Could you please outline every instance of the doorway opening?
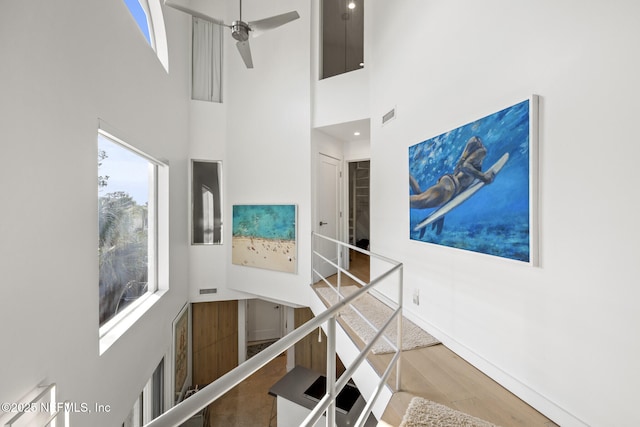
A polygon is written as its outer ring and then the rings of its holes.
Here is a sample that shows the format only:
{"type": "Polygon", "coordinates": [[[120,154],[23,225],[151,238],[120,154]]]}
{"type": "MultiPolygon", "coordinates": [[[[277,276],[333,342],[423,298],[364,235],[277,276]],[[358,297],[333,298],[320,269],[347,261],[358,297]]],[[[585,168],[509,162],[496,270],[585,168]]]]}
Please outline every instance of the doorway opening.
{"type": "MultiPolygon", "coordinates": [[[[349,243],[361,249],[370,250],[370,160],[362,160],[357,161],[348,162],[348,223],[349,243]]],[[[369,257],[353,249],[349,251],[349,270],[363,281],[368,282],[369,278],[370,262],[369,257]]]]}
{"type": "Polygon", "coordinates": [[[284,305],[260,299],[248,299],[246,308],[247,359],[253,356],[266,348],[284,336],[285,330],[284,305]]]}
{"type": "Polygon", "coordinates": [[[370,207],[370,160],[349,162],[349,176],[348,189],[349,211],[348,223],[349,235],[349,243],[362,249],[369,250],[370,240],[370,215],[369,211],[370,207]]]}

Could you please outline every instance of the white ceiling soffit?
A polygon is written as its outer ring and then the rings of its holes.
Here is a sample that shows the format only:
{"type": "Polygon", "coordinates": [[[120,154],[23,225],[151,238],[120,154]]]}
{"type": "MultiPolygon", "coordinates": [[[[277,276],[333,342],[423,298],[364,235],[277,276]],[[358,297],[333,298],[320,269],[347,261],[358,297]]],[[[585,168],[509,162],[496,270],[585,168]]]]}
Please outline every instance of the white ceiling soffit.
{"type": "Polygon", "coordinates": [[[355,121],[320,127],[316,128],[318,130],[332,137],[341,141],[346,142],[361,140],[366,140],[370,139],[370,119],[363,119],[355,121]],[[359,136],[354,134],[359,131],[359,136]]]}

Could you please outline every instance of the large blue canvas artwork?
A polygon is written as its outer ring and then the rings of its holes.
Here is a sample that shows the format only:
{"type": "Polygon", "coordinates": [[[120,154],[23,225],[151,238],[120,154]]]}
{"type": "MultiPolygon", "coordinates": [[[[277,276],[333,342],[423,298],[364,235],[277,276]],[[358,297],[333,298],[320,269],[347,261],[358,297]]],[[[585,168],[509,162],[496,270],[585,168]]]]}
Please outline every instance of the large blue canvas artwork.
{"type": "Polygon", "coordinates": [[[535,264],[534,205],[536,157],[535,153],[537,98],[533,97],[510,107],[409,147],[410,239],[487,254],[535,264]]]}

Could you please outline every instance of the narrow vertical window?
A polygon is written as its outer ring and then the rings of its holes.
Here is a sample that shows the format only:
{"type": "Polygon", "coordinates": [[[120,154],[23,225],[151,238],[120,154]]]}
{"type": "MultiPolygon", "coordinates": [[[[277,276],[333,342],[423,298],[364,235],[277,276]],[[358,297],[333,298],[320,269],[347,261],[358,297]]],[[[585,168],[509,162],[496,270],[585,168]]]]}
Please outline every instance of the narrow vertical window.
{"type": "Polygon", "coordinates": [[[222,244],[222,229],[223,223],[222,219],[221,178],[221,171],[222,165],[220,161],[206,161],[192,160],[192,190],[191,194],[192,212],[192,244],[222,244]]]}
{"type": "Polygon", "coordinates": [[[212,191],[207,187],[203,184],[202,191],[203,219],[203,243],[208,244],[213,244],[214,242],[213,236],[214,226],[214,199],[212,191]]]}
{"type": "Polygon", "coordinates": [[[222,62],[222,26],[193,16],[192,23],[192,99],[213,102],[222,102],[221,84],[222,62]]]}

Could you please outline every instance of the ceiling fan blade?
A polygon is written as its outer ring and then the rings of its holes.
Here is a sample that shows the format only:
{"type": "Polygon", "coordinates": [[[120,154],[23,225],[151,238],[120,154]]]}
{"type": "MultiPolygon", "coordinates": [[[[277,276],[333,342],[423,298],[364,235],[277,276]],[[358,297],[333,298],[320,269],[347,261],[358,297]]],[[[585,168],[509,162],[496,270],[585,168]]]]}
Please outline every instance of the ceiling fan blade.
{"type": "Polygon", "coordinates": [[[171,0],[164,0],[165,5],[193,16],[213,23],[219,25],[227,27],[229,26],[225,24],[220,20],[207,15],[192,9],[177,3],[171,0]]]}
{"type": "Polygon", "coordinates": [[[299,18],[300,17],[297,11],[293,11],[286,13],[255,21],[248,22],[249,28],[250,26],[252,36],[256,37],[265,31],[276,28],[287,23],[299,18]]]}
{"type": "Polygon", "coordinates": [[[247,68],[253,68],[253,64],[252,59],[249,43],[248,41],[238,41],[236,44],[238,50],[247,68]]]}

